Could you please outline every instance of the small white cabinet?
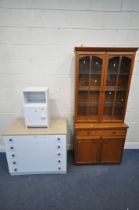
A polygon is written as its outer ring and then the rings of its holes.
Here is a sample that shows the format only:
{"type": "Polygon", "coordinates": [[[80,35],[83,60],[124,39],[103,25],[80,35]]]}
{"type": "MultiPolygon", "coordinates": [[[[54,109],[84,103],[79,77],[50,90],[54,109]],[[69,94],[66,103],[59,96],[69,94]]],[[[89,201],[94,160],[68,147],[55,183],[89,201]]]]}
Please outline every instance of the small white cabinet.
{"type": "Polygon", "coordinates": [[[67,141],[66,143],[67,129],[66,120],[62,118],[52,119],[52,123],[50,128],[26,128],[24,124],[24,119],[18,119],[7,129],[3,135],[6,150],[6,154],[8,163],[9,171],[11,175],[29,174],[50,173],[66,173],[67,169],[67,141]]]}
{"type": "Polygon", "coordinates": [[[31,87],[23,90],[23,94],[24,104],[23,106],[24,110],[25,123],[27,127],[49,127],[50,125],[50,116],[49,103],[48,90],[47,86],[46,88],[38,87],[39,88],[31,87]]]}

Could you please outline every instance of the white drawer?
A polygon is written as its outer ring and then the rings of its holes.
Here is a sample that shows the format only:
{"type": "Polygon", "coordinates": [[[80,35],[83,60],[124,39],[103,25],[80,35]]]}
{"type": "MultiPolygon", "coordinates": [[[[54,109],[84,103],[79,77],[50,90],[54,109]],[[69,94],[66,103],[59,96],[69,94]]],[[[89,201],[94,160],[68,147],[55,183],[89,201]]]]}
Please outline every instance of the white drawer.
{"type": "Polygon", "coordinates": [[[5,144],[6,148],[6,154],[8,162],[9,170],[11,174],[26,173],[24,174],[31,173],[40,173],[59,172],[66,171],[67,159],[66,137],[65,135],[40,135],[36,136],[5,136],[4,139],[5,144]]]}
{"type": "Polygon", "coordinates": [[[14,143],[17,144],[28,143],[26,144],[31,143],[38,143],[36,142],[43,143],[52,143],[50,144],[55,143],[53,144],[57,143],[61,144],[66,141],[65,136],[66,135],[32,135],[28,136],[27,135],[23,136],[6,136],[4,137],[5,143],[10,145],[14,143]]]}

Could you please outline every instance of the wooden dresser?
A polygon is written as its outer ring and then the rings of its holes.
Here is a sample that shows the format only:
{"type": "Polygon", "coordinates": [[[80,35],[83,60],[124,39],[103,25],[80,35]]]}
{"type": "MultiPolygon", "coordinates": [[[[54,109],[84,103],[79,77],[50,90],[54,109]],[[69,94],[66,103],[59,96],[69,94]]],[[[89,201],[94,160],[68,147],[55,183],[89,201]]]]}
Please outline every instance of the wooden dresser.
{"type": "Polygon", "coordinates": [[[75,152],[75,162],[78,164],[91,164],[95,163],[99,164],[114,163],[121,163],[123,151],[128,125],[124,121],[130,85],[135,55],[137,48],[102,48],[80,47],[75,48],[76,57],[75,80],[75,110],[74,121],[75,137],[74,146],[75,152]]]}

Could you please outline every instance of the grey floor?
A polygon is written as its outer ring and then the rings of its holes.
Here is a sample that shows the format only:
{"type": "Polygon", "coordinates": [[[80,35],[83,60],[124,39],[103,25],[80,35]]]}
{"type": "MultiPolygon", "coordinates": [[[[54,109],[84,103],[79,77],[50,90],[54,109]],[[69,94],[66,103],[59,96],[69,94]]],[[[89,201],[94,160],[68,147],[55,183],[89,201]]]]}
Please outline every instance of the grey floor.
{"type": "Polygon", "coordinates": [[[0,210],[128,210],[139,210],[139,150],[125,150],[122,164],[118,165],[99,165],[79,166],[75,166],[73,162],[73,155],[70,151],[68,154],[68,173],[65,175],[37,175],[15,176],[11,176],[8,174],[7,163],[6,158],[4,153],[0,153],[0,210]]]}

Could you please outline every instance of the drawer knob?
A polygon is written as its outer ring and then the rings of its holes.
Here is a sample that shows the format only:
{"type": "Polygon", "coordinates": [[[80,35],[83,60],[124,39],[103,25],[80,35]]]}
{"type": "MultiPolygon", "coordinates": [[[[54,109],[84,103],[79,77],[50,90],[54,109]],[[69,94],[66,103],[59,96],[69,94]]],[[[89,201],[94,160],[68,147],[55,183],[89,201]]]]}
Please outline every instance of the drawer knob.
{"type": "Polygon", "coordinates": [[[62,155],[60,154],[62,153],[58,153],[58,156],[62,155]]]}
{"type": "Polygon", "coordinates": [[[60,147],[61,146],[57,146],[58,150],[60,147]]]}
{"type": "Polygon", "coordinates": [[[15,168],[14,171],[17,171],[17,168],[15,168]]]}
{"type": "Polygon", "coordinates": [[[10,147],[10,149],[14,149],[14,147],[10,147]]]}
{"type": "Polygon", "coordinates": [[[60,138],[57,138],[58,141],[60,141],[60,138]]]}
{"type": "Polygon", "coordinates": [[[61,170],[61,167],[58,167],[58,170],[61,170]]]}
{"type": "Polygon", "coordinates": [[[62,162],[60,161],[62,160],[58,160],[58,163],[62,162]]]}
{"type": "Polygon", "coordinates": [[[13,157],[15,157],[15,154],[10,155],[13,157]]]}
{"type": "Polygon", "coordinates": [[[16,164],[16,161],[14,161],[13,164],[16,164]]]}
{"type": "Polygon", "coordinates": [[[8,140],[11,142],[14,140],[10,139],[8,140]]]}
{"type": "Polygon", "coordinates": [[[87,134],[90,135],[90,131],[88,131],[87,134]]]}

